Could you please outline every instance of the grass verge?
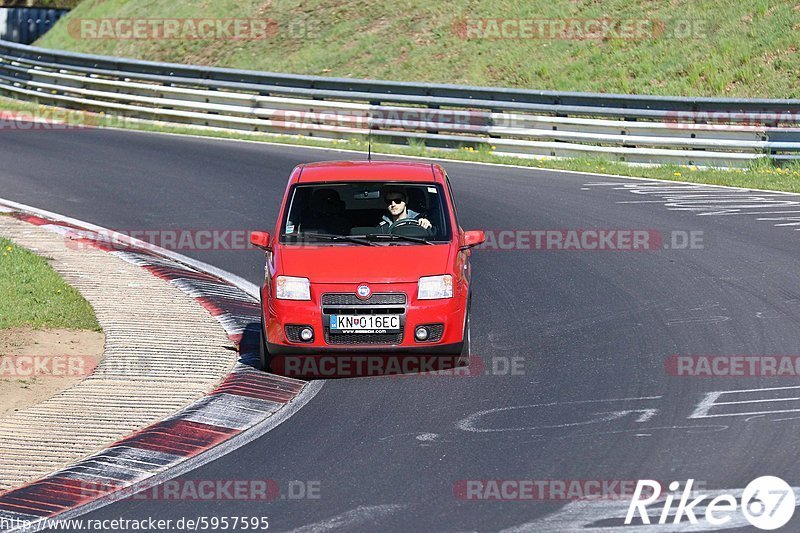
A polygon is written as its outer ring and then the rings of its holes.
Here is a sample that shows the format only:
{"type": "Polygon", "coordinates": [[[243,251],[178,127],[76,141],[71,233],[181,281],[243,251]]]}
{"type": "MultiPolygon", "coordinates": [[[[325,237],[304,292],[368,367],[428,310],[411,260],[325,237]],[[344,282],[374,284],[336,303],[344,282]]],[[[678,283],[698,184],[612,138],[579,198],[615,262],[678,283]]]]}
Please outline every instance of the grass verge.
{"type": "Polygon", "coordinates": [[[35,329],[50,328],[101,331],[92,308],[77,290],[67,284],[47,263],[44,259],[0,236],[0,295],[0,329],[16,327],[29,327],[35,329]]]}
{"type": "MultiPolygon", "coordinates": [[[[728,170],[699,168],[694,166],[664,165],[649,167],[635,166],[600,158],[548,159],[528,159],[497,155],[488,150],[474,150],[470,148],[455,150],[438,150],[419,144],[408,146],[372,142],[372,153],[398,155],[501,164],[557,170],[568,170],[604,174],[651,178],[691,183],[721,185],[800,193],[800,163],[793,163],[779,167],[769,158],[755,159],[747,169],[728,170]]],[[[331,148],[361,152],[367,152],[367,141],[357,138],[338,141],[332,141],[303,136],[291,136],[271,135],[232,130],[216,130],[142,121],[118,120],[113,117],[93,115],[90,123],[105,127],[122,127],[135,130],[262,142],[331,148]]],[[[0,109],[37,113],[47,116],[59,109],[18,100],[0,97],[0,109]]],[[[365,157],[359,154],[353,158],[365,157]]]]}

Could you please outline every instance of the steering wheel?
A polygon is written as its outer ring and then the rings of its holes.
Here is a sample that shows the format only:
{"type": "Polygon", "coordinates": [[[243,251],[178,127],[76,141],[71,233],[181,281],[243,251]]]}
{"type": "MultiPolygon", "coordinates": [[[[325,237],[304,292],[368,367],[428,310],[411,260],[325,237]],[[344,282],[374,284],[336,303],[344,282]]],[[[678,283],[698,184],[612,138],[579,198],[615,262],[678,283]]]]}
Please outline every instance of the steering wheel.
{"type": "Polygon", "coordinates": [[[428,235],[432,235],[431,228],[423,228],[418,220],[411,218],[405,218],[397,221],[391,224],[389,228],[389,233],[395,233],[396,228],[401,228],[409,226],[417,226],[428,235]]]}

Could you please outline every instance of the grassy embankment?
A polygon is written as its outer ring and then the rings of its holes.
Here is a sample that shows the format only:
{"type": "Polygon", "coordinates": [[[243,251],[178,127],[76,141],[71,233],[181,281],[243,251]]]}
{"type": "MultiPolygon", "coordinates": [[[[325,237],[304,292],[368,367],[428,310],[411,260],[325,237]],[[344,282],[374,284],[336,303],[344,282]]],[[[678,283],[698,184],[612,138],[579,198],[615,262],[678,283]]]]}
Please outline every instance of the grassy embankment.
{"type": "Polygon", "coordinates": [[[0,317],[0,330],[19,327],[28,327],[34,329],[52,328],[101,331],[91,307],[78,291],[66,283],[47,263],[44,259],[4,238],[0,237],[0,317]]]}

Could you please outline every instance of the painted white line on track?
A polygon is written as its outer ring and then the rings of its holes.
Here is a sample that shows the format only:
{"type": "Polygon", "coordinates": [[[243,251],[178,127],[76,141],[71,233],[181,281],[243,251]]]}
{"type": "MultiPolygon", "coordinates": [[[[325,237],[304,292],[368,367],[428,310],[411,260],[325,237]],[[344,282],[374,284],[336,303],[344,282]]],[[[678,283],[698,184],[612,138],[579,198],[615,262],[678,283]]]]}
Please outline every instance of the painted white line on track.
{"type": "Polygon", "coordinates": [[[462,431],[476,433],[488,433],[518,431],[524,432],[582,426],[614,421],[633,414],[640,414],[634,422],[643,423],[648,421],[658,414],[658,409],[641,405],[638,409],[628,407],[616,410],[591,413],[591,417],[587,420],[551,425],[529,426],[516,426],[495,428],[479,427],[478,422],[488,416],[511,411],[519,411],[567,405],[643,402],[647,402],[655,400],[660,400],[662,396],[640,397],[593,400],[583,400],[563,402],[555,402],[488,409],[475,412],[460,420],[456,423],[456,427],[462,431]]]}
{"type": "Polygon", "coordinates": [[[796,386],[779,387],[746,389],[726,391],[714,391],[706,393],[705,397],[698,404],[688,419],[701,419],[731,417],[757,417],[765,415],[792,413],[800,412],[800,408],[786,408],[791,406],[777,404],[775,408],[770,408],[778,402],[795,402],[800,401],[799,397],[794,396],[780,397],[776,398],[762,393],[771,393],[777,391],[790,393],[796,392],[800,387],[796,386]],[[737,406],[753,404],[767,410],[745,411],[723,411],[727,408],[733,409],[737,406]],[[733,394],[763,394],[755,399],[733,400],[726,400],[733,394]],[[716,407],[717,411],[712,413],[716,407]]]}

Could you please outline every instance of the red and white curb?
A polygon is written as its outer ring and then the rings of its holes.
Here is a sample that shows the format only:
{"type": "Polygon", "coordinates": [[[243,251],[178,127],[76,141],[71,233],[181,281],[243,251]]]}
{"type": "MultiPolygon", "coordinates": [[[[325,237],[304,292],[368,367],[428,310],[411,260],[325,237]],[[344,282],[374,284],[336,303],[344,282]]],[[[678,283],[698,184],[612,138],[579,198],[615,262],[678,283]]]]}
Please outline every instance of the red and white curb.
{"type": "MultiPolygon", "coordinates": [[[[120,235],[111,248],[100,236],[108,236],[110,232],[103,228],[0,198],[0,210],[22,220],[105,250],[145,269],[196,299],[218,320],[229,336],[239,347],[240,361],[216,389],[172,417],[145,428],[113,444],[106,449],[46,477],[0,494],[0,524],[28,524],[27,532],[44,527],[46,519],[75,517],[114,501],[114,493],[121,491],[127,494],[148,488],[196,468],[261,436],[290,417],[319,391],[323,382],[307,382],[258,371],[258,330],[260,319],[258,287],[238,277],[179,254],[120,235]]],[[[20,531],[19,526],[1,531],[20,531]]]]}

